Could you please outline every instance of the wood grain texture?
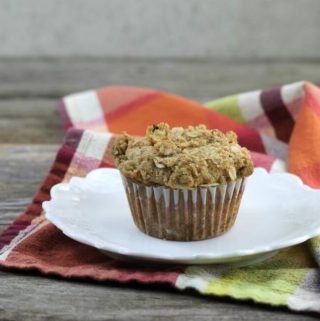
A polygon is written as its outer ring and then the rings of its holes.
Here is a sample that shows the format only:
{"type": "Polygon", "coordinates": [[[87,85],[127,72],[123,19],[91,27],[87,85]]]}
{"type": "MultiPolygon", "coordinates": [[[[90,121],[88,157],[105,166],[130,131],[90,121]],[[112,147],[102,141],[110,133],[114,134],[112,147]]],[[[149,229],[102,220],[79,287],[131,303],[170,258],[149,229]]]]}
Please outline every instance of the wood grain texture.
{"type": "Polygon", "coordinates": [[[50,278],[38,277],[32,273],[27,276],[14,274],[3,271],[0,275],[1,280],[0,287],[0,315],[2,320],[28,321],[47,320],[92,320],[117,320],[136,321],[152,320],[156,321],[169,320],[176,321],[197,320],[220,321],[243,320],[250,321],[269,320],[280,321],[287,320],[306,321],[317,320],[312,316],[289,313],[282,309],[272,309],[258,305],[254,306],[225,299],[216,299],[208,297],[203,297],[191,291],[181,292],[166,286],[143,286],[135,284],[120,285],[109,282],[99,284],[86,281],[69,281],[50,278]]]}
{"type": "Polygon", "coordinates": [[[25,98],[29,97],[37,98],[42,97],[56,99],[70,93],[110,85],[122,85],[145,86],[157,88],[198,100],[203,101],[239,92],[288,83],[305,79],[313,82],[320,83],[320,63],[303,61],[276,62],[224,61],[196,60],[140,59],[110,59],[91,60],[75,59],[49,60],[0,59],[0,99],[21,97],[25,98]]]}
{"type": "Polygon", "coordinates": [[[34,194],[47,173],[57,150],[59,145],[8,145],[2,144],[0,148],[0,193],[1,209],[10,208],[18,207],[19,210],[22,209],[27,202],[34,194]]]}
{"type": "Polygon", "coordinates": [[[13,99],[0,100],[0,143],[36,143],[61,143],[63,138],[63,133],[62,128],[56,107],[56,99],[13,99]]]}
{"type": "Polygon", "coordinates": [[[47,173],[57,150],[59,145],[8,145],[2,144],[0,147],[0,233],[5,227],[9,225],[16,216],[22,213],[31,200],[33,196],[39,187],[41,182],[47,173]]]}
{"type": "Polygon", "coordinates": [[[188,60],[128,60],[110,59],[89,61],[64,59],[56,61],[46,60],[41,61],[12,59],[6,60],[0,59],[0,143],[60,143],[63,137],[61,126],[56,108],[57,100],[66,94],[103,86],[116,85],[148,86],[175,93],[201,102],[231,94],[307,79],[316,83],[320,83],[320,63],[304,62],[258,62],[252,63],[240,61],[236,62],[227,62],[188,60]]]}

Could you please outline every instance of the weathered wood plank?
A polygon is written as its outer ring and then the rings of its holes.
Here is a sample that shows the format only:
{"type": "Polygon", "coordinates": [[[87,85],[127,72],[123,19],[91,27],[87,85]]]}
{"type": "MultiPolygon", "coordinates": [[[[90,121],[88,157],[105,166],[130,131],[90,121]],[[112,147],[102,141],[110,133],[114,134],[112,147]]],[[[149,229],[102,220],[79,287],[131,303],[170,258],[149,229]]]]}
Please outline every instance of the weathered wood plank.
{"type": "Polygon", "coordinates": [[[290,320],[309,321],[317,319],[311,316],[294,314],[280,309],[275,310],[257,306],[250,306],[246,304],[239,304],[232,301],[202,297],[192,292],[190,293],[180,292],[164,286],[149,286],[129,285],[123,286],[110,283],[98,284],[86,282],[68,281],[53,279],[41,278],[31,275],[27,277],[0,271],[0,315],[3,320],[27,321],[46,320],[127,320],[159,320],[172,320],[176,321],[199,320],[227,320],[244,320],[248,321],[271,320],[277,321],[290,320]]]}
{"type": "Polygon", "coordinates": [[[291,63],[259,62],[261,63],[199,61],[193,60],[186,61],[176,60],[171,61],[163,60],[117,60],[113,59],[99,60],[75,60],[45,61],[5,60],[1,59],[0,64],[0,143],[61,143],[63,134],[59,118],[55,108],[58,98],[69,93],[107,85],[124,84],[139,86],[149,86],[179,94],[202,102],[229,94],[295,81],[304,78],[314,82],[320,83],[320,63],[295,62],[291,63]]]}
{"type": "Polygon", "coordinates": [[[33,195],[35,193],[44,177],[47,173],[57,150],[59,145],[3,145],[2,143],[0,150],[0,210],[1,215],[0,220],[2,220],[4,213],[18,213],[23,209],[28,201],[33,195]]]}
{"type": "Polygon", "coordinates": [[[178,59],[172,60],[164,59],[110,59],[94,59],[31,60],[21,59],[0,59],[0,98],[35,97],[57,98],[69,93],[103,86],[124,84],[139,86],[149,86],[179,94],[191,98],[202,100],[210,99],[238,92],[305,79],[313,82],[320,83],[320,63],[304,61],[279,62],[223,61],[197,60],[193,59],[185,60],[178,59]]]}
{"type": "Polygon", "coordinates": [[[32,200],[31,196],[29,199],[27,196],[27,198],[4,200],[0,200],[0,209],[1,207],[0,214],[0,226],[10,224],[15,217],[24,211],[24,210],[31,201],[32,200]]]}
{"type": "Polygon", "coordinates": [[[61,143],[63,136],[63,132],[56,108],[56,100],[52,99],[12,99],[8,100],[0,100],[0,142],[5,143],[61,143]]]}
{"type": "Polygon", "coordinates": [[[6,226],[10,224],[15,217],[22,213],[31,200],[33,196],[47,172],[54,158],[58,145],[33,145],[29,146],[25,145],[1,145],[0,152],[0,233],[6,226]]]}

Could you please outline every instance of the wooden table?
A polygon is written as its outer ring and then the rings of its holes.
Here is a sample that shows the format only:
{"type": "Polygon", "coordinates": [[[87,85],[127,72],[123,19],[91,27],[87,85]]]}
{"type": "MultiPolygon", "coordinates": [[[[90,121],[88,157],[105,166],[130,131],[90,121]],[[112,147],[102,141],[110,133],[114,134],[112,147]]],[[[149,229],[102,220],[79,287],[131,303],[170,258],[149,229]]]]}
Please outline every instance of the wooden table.
{"type": "MultiPolygon", "coordinates": [[[[246,61],[230,62],[221,62],[186,60],[122,60],[112,59],[90,60],[68,59],[60,61],[48,60],[39,61],[22,59],[18,60],[2,59],[0,65],[0,232],[27,206],[47,171],[63,138],[63,134],[55,108],[56,100],[67,93],[114,84],[124,84],[142,86],[152,86],[159,89],[166,90],[200,101],[204,101],[233,93],[306,79],[320,84],[320,63],[303,61],[283,62],[250,62],[246,61]]],[[[271,308],[249,303],[239,303],[232,300],[203,297],[194,292],[180,292],[164,286],[119,285],[111,282],[100,284],[87,281],[69,281],[56,278],[39,276],[35,273],[19,273],[0,271],[0,320],[128,320],[223,320],[297,320],[301,321],[319,319],[313,315],[301,315],[289,312],[285,309],[271,308]]]]}

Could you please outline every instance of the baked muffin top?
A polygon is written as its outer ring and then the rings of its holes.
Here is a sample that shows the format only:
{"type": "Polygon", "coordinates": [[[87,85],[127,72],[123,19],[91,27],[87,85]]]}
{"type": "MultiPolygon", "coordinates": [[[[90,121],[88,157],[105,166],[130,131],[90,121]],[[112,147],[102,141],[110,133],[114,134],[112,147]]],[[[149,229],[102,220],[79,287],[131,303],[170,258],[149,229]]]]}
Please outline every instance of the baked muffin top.
{"type": "Polygon", "coordinates": [[[133,137],[125,133],[117,138],[113,144],[112,153],[115,163],[123,175],[136,181],[149,185],[160,185],[175,188],[192,188],[203,185],[212,185],[221,184],[251,175],[253,171],[253,164],[248,150],[238,144],[236,134],[231,131],[224,133],[216,129],[208,130],[205,125],[191,126],[187,128],[177,127],[171,128],[165,122],[147,127],[146,136],[141,138],[133,137]]]}

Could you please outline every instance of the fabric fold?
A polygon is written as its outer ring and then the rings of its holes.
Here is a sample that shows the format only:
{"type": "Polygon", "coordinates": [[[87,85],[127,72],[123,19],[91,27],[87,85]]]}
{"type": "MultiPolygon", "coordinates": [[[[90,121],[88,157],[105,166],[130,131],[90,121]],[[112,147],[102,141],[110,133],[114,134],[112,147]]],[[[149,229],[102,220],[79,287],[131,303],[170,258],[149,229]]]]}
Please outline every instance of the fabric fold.
{"type": "Polygon", "coordinates": [[[164,266],[144,268],[117,261],[102,254],[97,250],[72,240],[62,234],[58,229],[45,219],[41,204],[50,198],[50,188],[60,182],[67,182],[73,176],[84,176],[93,169],[101,167],[113,167],[111,148],[116,135],[125,130],[130,134],[142,135],[147,125],[161,121],[166,121],[172,126],[183,126],[204,124],[211,128],[237,131],[240,143],[250,149],[255,166],[265,168],[271,172],[289,171],[301,177],[304,183],[316,188],[320,188],[320,152],[317,148],[320,137],[320,89],[311,83],[299,82],[279,87],[240,94],[208,102],[205,106],[181,97],[146,88],[126,87],[108,87],[67,96],[60,102],[58,107],[63,125],[66,131],[66,137],[46,178],[27,209],[0,235],[0,266],[4,268],[12,268],[25,270],[34,269],[41,273],[58,275],[62,277],[90,278],[96,280],[111,280],[121,282],[136,281],[146,283],[166,283],[180,289],[193,288],[204,295],[227,296],[240,300],[251,300],[268,305],[285,306],[294,310],[320,312],[319,300],[320,296],[320,236],[303,244],[279,251],[277,255],[264,262],[247,267],[199,266],[164,266]]]}

